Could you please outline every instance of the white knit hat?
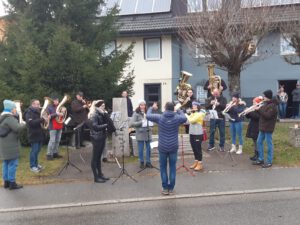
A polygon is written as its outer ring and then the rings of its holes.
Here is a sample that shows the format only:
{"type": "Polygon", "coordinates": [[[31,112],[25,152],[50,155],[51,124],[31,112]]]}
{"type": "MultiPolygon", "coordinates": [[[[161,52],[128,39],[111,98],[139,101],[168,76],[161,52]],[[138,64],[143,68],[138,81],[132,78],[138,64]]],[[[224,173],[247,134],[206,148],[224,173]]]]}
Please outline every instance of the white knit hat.
{"type": "Polygon", "coordinates": [[[144,99],[140,99],[138,102],[138,105],[142,104],[146,104],[146,101],[144,99]]]}

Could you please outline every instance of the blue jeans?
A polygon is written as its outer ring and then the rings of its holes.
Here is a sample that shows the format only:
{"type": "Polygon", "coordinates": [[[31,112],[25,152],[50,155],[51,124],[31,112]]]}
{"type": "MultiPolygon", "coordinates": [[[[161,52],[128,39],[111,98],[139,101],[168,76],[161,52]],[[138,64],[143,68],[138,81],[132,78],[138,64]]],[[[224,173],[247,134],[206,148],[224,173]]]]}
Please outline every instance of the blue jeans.
{"type": "Polygon", "coordinates": [[[176,177],[176,168],[177,156],[177,152],[171,153],[165,153],[159,152],[160,171],[162,183],[162,188],[166,190],[173,190],[175,185],[176,177]],[[167,171],[168,159],[169,161],[169,177],[167,171]]]}
{"type": "Polygon", "coordinates": [[[147,163],[151,163],[150,156],[151,154],[150,141],[138,141],[138,147],[139,155],[139,159],[141,163],[144,163],[144,146],[146,146],[146,161],[147,163]]]}
{"type": "Polygon", "coordinates": [[[18,157],[17,159],[5,160],[3,160],[2,167],[2,173],[3,179],[4,181],[15,182],[16,180],[16,172],[18,165],[18,157]]]}
{"type": "Polygon", "coordinates": [[[49,143],[48,144],[47,155],[53,155],[54,153],[58,153],[58,149],[61,138],[62,131],[61,129],[59,130],[51,130],[49,131],[50,137],[49,143]]]}
{"type": "Polygon", "coordinates": [[[209,144],[210,146],[214,146],[215,131],[218,126],[220,137],[220,147],[224,147],[225,143],[225,120],[223,119],[210,119],[210,133],[209,144]]]}
{"type": "Polygon", "coordinates": [[[239,145],[243,145],[243,137],[242,133],[243,129],[243,123],[241,122],[231,122],[230,125],[230,130],[232,142],[235,146],[236,142],[236,136],[238,136],[239,141],[239,145]]]}
{"type": "Polygon", "coordinates": [[[286,111],[287,103],[280,103],[279,106],[279,118],[281,118],[281,119],[286,117],[286,111]]]}
{"type": "Polygon", "coordinates": [[[272,164],[273,156],[273,148],[272,137],[272,133],[268,132],[265,132],[259,131],[258,140],[257,138],[257,142],[258,156],[259,154],[258,160],[263,161],[264,161],[264,140],[266,140],[268,152],[267,150],[267,163],[268,163],[272,164]]]}
{"type": "Polygon", "coordinates": [[[31,169],[33,167],[37,167],[38,165],[38,155],[42,147],[42,142],[34,142],[36,143],[31,143],[30,160],[30,165],[31,169]]]}

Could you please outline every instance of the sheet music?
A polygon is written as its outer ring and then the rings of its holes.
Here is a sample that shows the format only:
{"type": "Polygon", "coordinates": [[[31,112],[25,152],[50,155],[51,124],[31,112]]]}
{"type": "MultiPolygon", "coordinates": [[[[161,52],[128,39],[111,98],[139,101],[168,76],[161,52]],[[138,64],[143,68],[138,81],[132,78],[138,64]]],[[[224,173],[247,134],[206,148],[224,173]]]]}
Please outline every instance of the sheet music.
{"type": "Polygon", "coordinates": [[[153,125],[153,123],[152,122],[147,120],[143,120],[142,127],[149,127],[147,126],[152,127],[153,125]]]}
{"type": "Polygon", "coordinates": [[[213,119],[219,119],[218,114],[216,110],[209,110],[210,118],[213,119]]]}

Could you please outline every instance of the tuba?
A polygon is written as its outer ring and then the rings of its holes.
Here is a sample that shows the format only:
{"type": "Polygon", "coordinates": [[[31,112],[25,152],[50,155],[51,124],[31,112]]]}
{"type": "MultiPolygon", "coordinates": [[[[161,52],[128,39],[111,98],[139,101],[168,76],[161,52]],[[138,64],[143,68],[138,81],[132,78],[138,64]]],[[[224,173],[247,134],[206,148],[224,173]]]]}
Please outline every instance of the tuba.
{"type": "Polygon", "coordinates": [[[192,89],[191,85],[187,83],[188,79],[192,76],[192,74],[185,71],[181,71],[181,78],[179,84],[176,89],[177,94],[177,98],[179,102],[180,106],[177,107],[181,107],[184,106],[187,102],[186,100],[188,96],[187,95],[187,91],[190,89],[192,89]]]}
{"type": "Polygon", "coordinates": [[[22,104],[20,100],[14,100],[14,102],[16,106],[16,110],[19,117],[19,122],[20,124],[24,124],[26,123],[23,119],[23,117],[21,109],[21,104],[22,104]]]}
{"type": "Polygon", "coordinates": [[[53,103],[53,100],[52,99],[48,97],[44,97],[44,102],[43,106],[41,110],[41,118],[45,119],[43,120],[45,121],[41,124],[42,128],[47,129],[49,127],[50,119],[48,118],[49,114],[46,109],[47,109],[48,106],[53,103]]]}
{"type": "Polygon", "coordinates": [[[208,70],[209,82],[211,95],[214,89],[218,89],[220,93],[222,92],[221,85],[221,77],[217,75],[215,75],[214,70],[215,65],[213,64],[209,64],[208,66],[208,70]]]}
{"type": "Polygon", "coordinates": [[[67,115],[67,108],[63,106],[64,104],[70,100],[70,96],[66,95],[65,95],[61,102],[59,104],[56,109],[56,113],[61,113],[64,115],[62,116],[57,116],[56,119],[57,123],[63,124],[66,119],[67,115]]]}

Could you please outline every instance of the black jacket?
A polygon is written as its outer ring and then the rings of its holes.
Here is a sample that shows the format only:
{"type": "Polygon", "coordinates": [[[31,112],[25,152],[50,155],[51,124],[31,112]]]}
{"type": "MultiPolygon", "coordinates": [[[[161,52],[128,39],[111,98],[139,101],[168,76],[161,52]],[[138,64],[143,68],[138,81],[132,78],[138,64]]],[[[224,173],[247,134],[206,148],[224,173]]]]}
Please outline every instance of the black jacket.
{"type": "Polygon", "coordinates": [[[257,140],[259,132],[259,118],[260,116],[258,112],[256,111],[255,111],[248,113],[246,116],[246,118],[250,119],[247,129],[246,137],[251,138],[255,140],[257,140]]]}
{"type": "Polygon", "coordinates": [[[131,99],[128,97],[126,97],[127,101],[127,105],[128,117],[132,117],[133,113],[133,107],[131,99]]]}
{"type": "Polygon", "coordinates": [[[42,142],[44,141],[44,131],[41,126],[42,121],[43,123],[43,118],[40,117],[40,110],[38,109],[36,109],[31,106],[25,111],[25,117],[27,125],[28,133],[27,131],[28,136],[29,143],[42,142]]]}
{"type": "MultiPolygon", "coordinates": [[[[209,80],[207,80],[204,86],[204,90],[208,91],[207,92],[207,98],[211,97],[212,95],[210,89],[208,89],[209,84],[209,80]]],[[[223,88],[222,92],[226,90],[227,88],[227,86],[224,80],[222,78],[221,80],[221,84],[223,88]]],[[[221,94],[222,96],[222,93],[221,94]]]]}
{"type": "Polygon", "coordinates": [[[72,115],[72,119],[75,124],[76,125],[77,125],[87,120],[88,109],[87,111],[87,109],[83,107],[84,103],[76,99],[71,103],[72,115]]]}
{"type": "Polygon", "coordinates": [[[113,123],[108,114],[109,113],[103,113],[97,110],[96,110],[95,114],[89,119],[88,124],[89,125],[91,138],[96,140],[99,139],[106,138],[107,134],[107,133],[111,133],[116,131],[116,129],[113,123]]]}
{"type": "MultiPolygon", "coordinates": [[[[223,116],[222,112],[226,107],[227,101],[225,97],[221,96],[219,96],[218,98],[217,96],[217,101],[221,104],[219,105],[214,109],[217,111],[218,115],[218,117],[224,119],[224,114],[223,116]]],[[[210,104],[212,100],[216,99],[214,98],[216,97],[212,96],[207,99],[206,100],[206,108],[207,110],[211,110],[212,109],[212,105],[210,104]]]]}

